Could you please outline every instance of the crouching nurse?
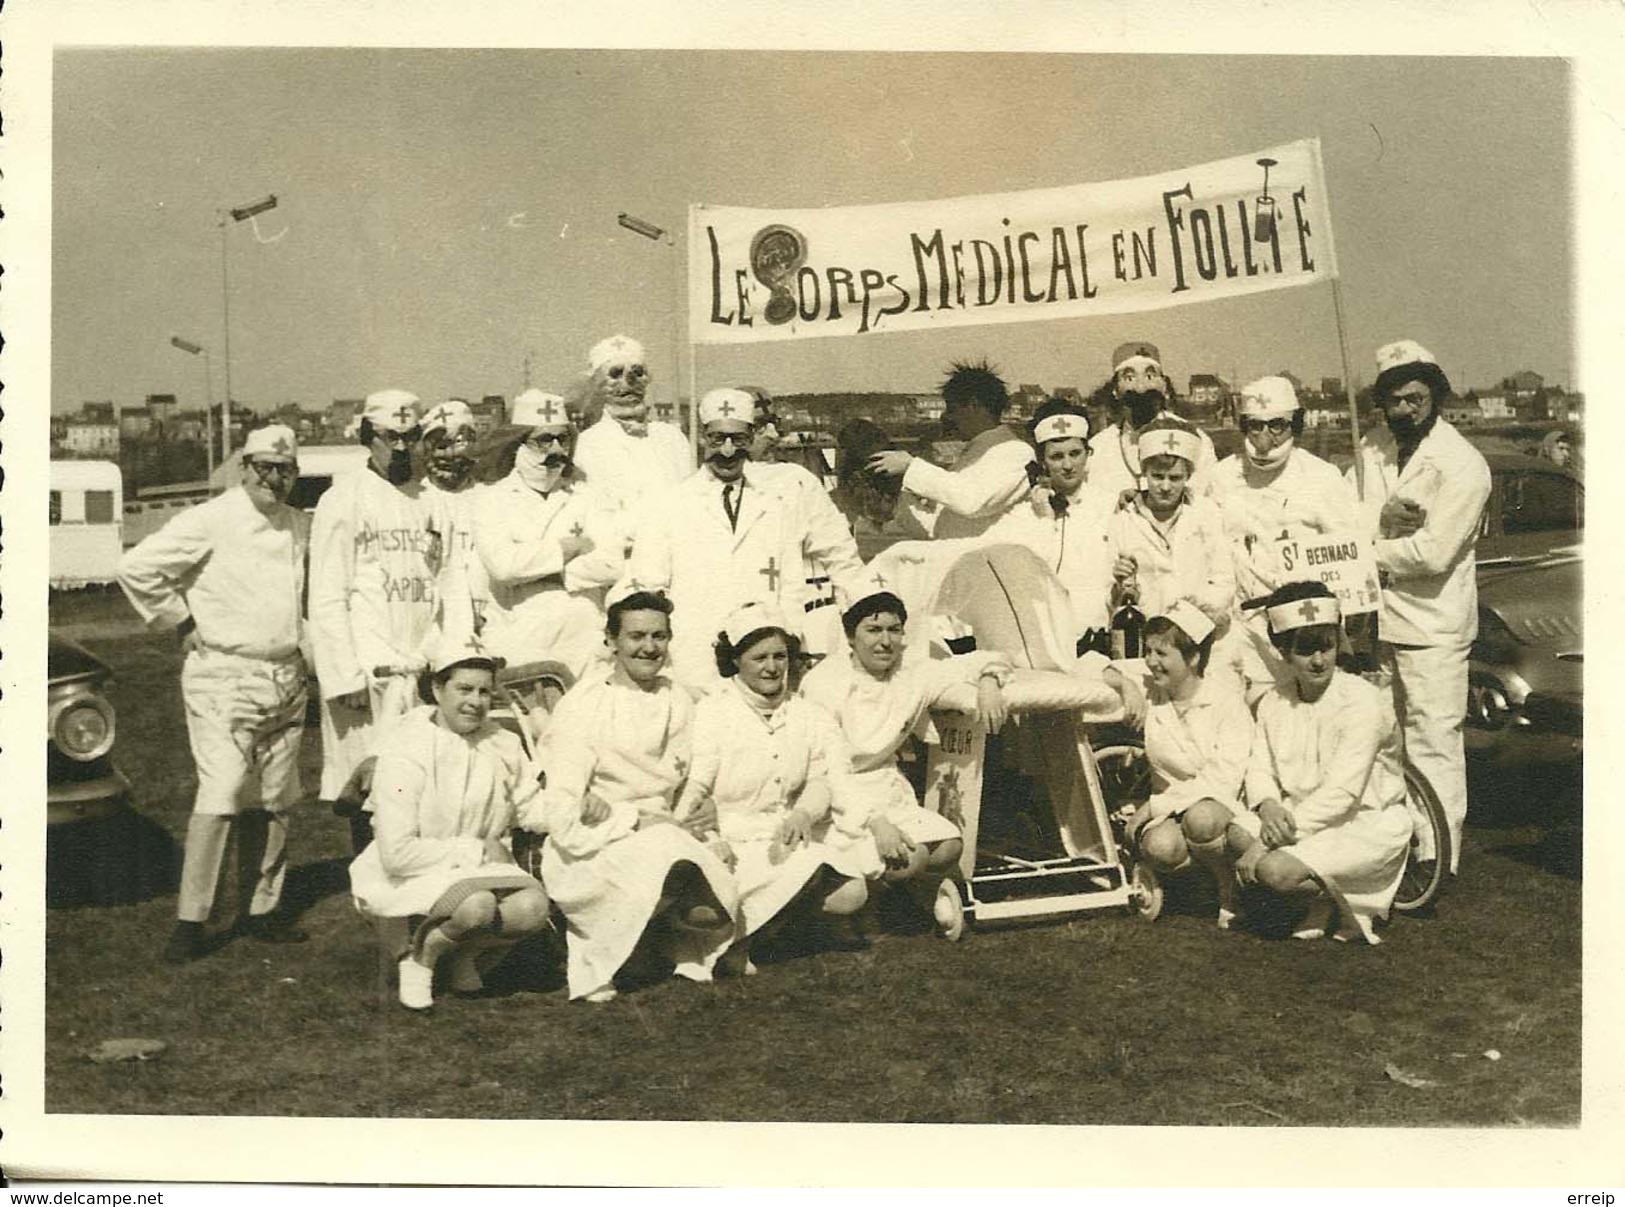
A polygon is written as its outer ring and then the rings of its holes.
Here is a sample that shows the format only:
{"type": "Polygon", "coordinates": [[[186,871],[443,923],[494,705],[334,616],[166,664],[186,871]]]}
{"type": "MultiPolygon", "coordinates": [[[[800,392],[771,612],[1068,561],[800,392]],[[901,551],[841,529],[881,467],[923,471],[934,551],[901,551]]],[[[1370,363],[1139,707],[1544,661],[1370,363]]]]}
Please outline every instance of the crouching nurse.
{"type": "Polygon", "coordinates": [[[480,960],[549,925],[549,903],[541,885],[517,866],[504,840],[513,824],[517,801],[534,791],[534,774],[518,739],[488,718],[498,661],[472,646],[447,645],[436,653],[418,691],[431,705],[407,713],[380,746],[370,799],[374,808],[374,840],[351,865],[352,891],[360,912],[376,919],[412,919],[411,946],[399,964],[399,999],[405,1007],[422,1010],[433,1005],[432,984],[437,966],[448,963],[450,988],[463,993],[482,989],[480,960]]]}
{"type": "Polygon", "coordinates": [[[1229,929],[1236,915],[1230,859],[1253,842],[1256,825],[1239,803],[1253,738],[1253,721],[1238,688],[1230,677],[1204,678],[1214,644],[1215,626],[1209,617],[1190,602],[1181,599],[1146,624],[1145,657],[1153,687],[1145,722],[1145,748],[1155,791],[1131,820],[1129,829],[1142,856],[1164,871],[1181,871],[1195,859],[1215,873],[1218,891],[1218,927],[1229,929]]]}
{"type": "Polygon", "coordinates": [[[1377,941],[1372,921],[1386,917],[1404,869],[1413,824],[1405,799],[1399,732],[1389,696],[1377,686],[1336,668],[1341,611],[1329,588],[1319,583],[1290,583],[1276,590],[1265,604],[1270,636],[1289,667],[1293,682],[1270,691],[1259,703],[1254,745],[1246,779],[1247,798],[1259,818],[1261,838],[1236,861],[1237,878],[1305,902],[1308,910],[1294,937],[1323,938],[1336,914],[1335,938],[1377,941]]]}
{"type": "Polygon", "coordinates": [[[830,713],[840,726],[850,752],[853,773],[846,782],[862,812],[889,881],[905,881],[923,902],[929,903],[940,931],[949,939],[957,939],[963,931],[963,912],[957,892],[948,881],[964,849],[960,829],[944,816],[921,805],[897,764],[897,753],[933,707],[974,714],[995,733],[1006,713],[1000,684],[1012,669],[1003,655],[978,652],[952,659],[904,662],[906,606],[876,574],[866,572],[839,587],[848,602],[841,618],[850,648],[850,656],[829,658],[807,675],[801,689],[804,696],[830,713]]]}
{"type": "MultiPolygon", "coordinates": [[[[740,901],[742,940],[731,954],[728,968],[750,973],[749,942],[797,912],[819,912],[827,918],[851,918],[867,901],[866,880],[882,870],[844,780],[850,779],[850,757],[838,725],[824,709],[791,691],[790,674],[800,645],[777,605],[750,603],[731,612],[715,645],[718,669],[726,682],[696,705],[692,768],[677,811],[682,818],[698,818],[714,810],[718,851],[732,864],[740,901]]],[[[840,939],[843,924],[831,927],[840,939]]]]}
{"type": "Polygon", "coordinates": [[[539,760],[547,770],[548,786],[520,818],[525,828],[548,832],[542,860],[542,879],[567,920],[569,997],[599,1003],[616,997],[615,976],[640,947],[688,980],[710,981],[714,964],[732,940],[737,899],[728,869],[673,817],[672,806],[689,764],[693,703],[663,672],[671,636],[671,602],[628,582],[611,594],[606,627],[614,664],[585,677],[555,708],[539,760]]]}

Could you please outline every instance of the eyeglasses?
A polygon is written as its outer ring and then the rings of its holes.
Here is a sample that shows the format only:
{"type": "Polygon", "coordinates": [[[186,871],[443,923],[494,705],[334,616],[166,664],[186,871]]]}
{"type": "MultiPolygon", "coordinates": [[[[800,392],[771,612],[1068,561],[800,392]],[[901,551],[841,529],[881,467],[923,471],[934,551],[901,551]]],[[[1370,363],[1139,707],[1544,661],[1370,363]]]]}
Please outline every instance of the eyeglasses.
{"type": "Polygon", "coordinates": [[[392,446],[409,447],[418,443],[422,438],[422,429],[418,426],[402,432],[374,428],[375,438],[387,445],[392,446]]]}
{"type": "Polygon", "coordinates": [[[1431,392],[1424,387],[1417,390],[1390,393],[1379,400],[1379,405],[1386,406],[1401,403],[1420,408],[1426,405],[1431,399],[1431,392]]]}
{"type": "Polygon", "coordinates": [[[1277,417],[1269,419],[1244,418],[1239,422],[1242,433],[1254,433],[1265,430],[1276,436],[1284,435],[1291,427],[1290,419],[1277,417]]]}
{"type": "Polygon", "coordinates": [[[744,448],[750,444],[753,432],[736,433],[732,432],[706,432],[705,439],[709,447],[719,449],[725,447],[730,441],[737,447],[744,448]]]}
{"type": "Polygon", "coordinates": [[[246,465],[258,476],[262,478],[283,477],[296,477],[298,472],[296,464],[288,462],[259,460],[249,460],[246,465]]]}
{"type": "Polygon", "coordinates": [[[544,451],[556,445],[561,448],[566,447],[568,436],[556,433],[534,433],[525,437],[523,443],[528,447],[536,451],[544,451]]]}

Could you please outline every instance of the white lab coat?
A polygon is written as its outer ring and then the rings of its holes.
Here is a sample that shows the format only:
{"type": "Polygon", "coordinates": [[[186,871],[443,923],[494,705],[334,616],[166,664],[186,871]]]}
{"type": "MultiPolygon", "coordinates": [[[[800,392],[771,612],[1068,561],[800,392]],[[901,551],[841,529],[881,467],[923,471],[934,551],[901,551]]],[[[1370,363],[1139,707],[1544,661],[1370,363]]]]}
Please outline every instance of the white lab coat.
{"type": "Polygon", "coordinates": [[[612,506],[635,508],[646,498],[660,494],[693,472],[694,460],[688,438],[672,423],[649,421],[645,436],[632,436],[607,412],[579,435],[574,454],[575,467],[612,506]]]}
{"type": "Polygon", "coordinates": [[[935,505],[939,510],[932,534],[935,539],[980,536],[1025,499],[1029,486],[1028,467],[1034,456],[1032,446],[1002,424],[983,431],[966,443],[950,469],[944,469],[917,455],[910,463],[902,479],[903,489],[935,505]]]}
{"type": "Polygon", "coordinates": [[[284,503],[263,514],[241,486],[180,513],[122,556],[118,569],[119,583],[138,614],[149,626],[174,628],[191,616],[207,649],[253,658],[284,659],[298,654],[302,632],[301,612],[311,525],[309,517],[284,503]]]}
{"type": "Polygon", "coordinates": [[[375,675],[376,668],[423,666],[440,617],[439,576],[443,552],[419,483],[396,487],[369,468],[337,479],[319,501],[312,521],[308,624],[322,697],[323,799],[335,798],[358,763],[370,755],[385,730],[417,702],[412,674],[375,675]],[[335,697],[366,689],[370,706],[358,710],[345,707],[335,697]]]}
{"type": "Polygon", "coordinates": [[[898,753],[911,734],[922,733],[931,708],[941,708],[964,713],[975,712],[978,680],[983,670],[995,666],[1010,670],[1003,656],[978,652],[962,657],[911,662],[896,669],[883,680],[875,677],[848,656],[826,660],[808,674],[801,686],[802,695],[836,719],[851,759],[851,775],[840,786],[851,792],[849,829],[865,826],[876,815],[893,822],[912,843],[934,842],[959,836],[959,829],[945,817],[922,806],[897,764],[898,753]]]}
{"type": "Polygon", "coordinates": [[[1273,686],[1286,683],[1290,675],[1269,639],[1266,619],[1261,608],[1243,614],[1241,602],[1266,597],[1288,578],[1280,572],[1275,542],[1283,536],[1304,537],[1358,528],[1356,499],[1347,482],[1333,465],[1300,448],[1293,448],[1281,470],[1269,480],[1248,465],[1242,453],[1222,459],[1207,480],[1205,492],[1222,514],[1236,579],[1236,599],[1231,614],[1231,629],[1215,649],[1214,660],[1233,669],[1247,685],[1273,686]]]}
{"type": "Polygon", "coordinates": [[[426,914],[445,891],[467,880],[506,888],[523,887],[526,878],[507,853],[499,860],[487,856],[487,839],[505,839],[514,822],[517,804],[536,792],[535,775],[517,737],[489,720],[470,735],[459,735],[435,722],[436,708],[427,705],[407,713],[380,744],[372,788],[374,841],[351,863],[351,888],[359,910],[376,918],[426,914]]]}
{"type": "Polygon", "coordinates": [[[1390,579],[1382,594],[1380,633],[1384,641],[1403,645],[1467,647],[1477,634],[1476,545],[1483,513],[1491,492],[1491,475],[1485,458],[1450,424],[1439,417],[1401,472],[1394,438],[1384,425],[1364,433],[1359,454],[1364,466],[1364,497],[1360,504],[1365,530],[1375,538],[1376,561],[1390,579]],[[1380,513],[1385,502],[1399,496],[1420,504],[1427,511],[1423,527],[1410,537],[1384,540],[1380,533],[1380,513]]]}
{"type": "Polygon", "coordinates": [[[1246,799],[1255,811],[1264,800],[1277,800],[1290,811],[1297,826],[1295,842],[1282,849],[1309,867],[1336,897],[1340,908],[1339,938],[1360,935],[1375,943],[1372,919],[1386,917],[1405,865],[1412,828],[1401,767],[1401,746],[1391,700],[1385,691],[1359,677],[1338,671],[1319,700],[1311,704],[1299,699],[1295,685],[1269,692],[1259,703],[1253,748],[1246,777],[1246,799]]]}
{"type": "Polygon", "coordinates": [[[1192,699],[1181,707],[1154,690],[1148,705],[1144,726],[1145,752],[1152,773],[1153,791],[1147,806],[1150,818],[1179,817],[1199,800],[1212,799],[1239,814],[1242,789],[1253,741],[1253,717],[1231,680],[1204,679],[1192,699]]]}
{"type": "Polygon", "coordinates": [[[442,558],[439,592],[441,599],[441,628],[454,633],[479,633],[484,624],[484,614],[489,603],[488,585],[475,548],[472,505],[474,496],[482,488],[471,482],[459,491],[446,490],[426,479],[422,486],[424,502],[429,511],[431,529],[438,535],[442,558]]]}
{"type": "Polygon", "coordinates": [[[747,462],[736,527],[730,528],[722,500],[723,484],[704,466],[665,495],[647,502],[626,571],[643,589],[667,589],[674,606],[671,666],[677,681],[696,688],[714,687],[718,679],[712,646],[728,614],[747,601],[777,602],[793,626],[805,615],[809,594],[802,567],[811,560],[842,566],[857,559],[853,537],[837,510],[811,507],[799,489],[747,462]]]}
{"type": "Polygon", "coordinates": [[[515,470],[498,482],[480,489],[472,504],[475,547],[489,595],[483,637],[487,650],[513,664],[548,659],[562,662],[579,679],[604,651],[603,593],[623,569],[624,540],[617,522],[601,504],[601,496],[583,483],[567,480],[546,496],[526,485],[515,470]],[[579,528],[581,536],[594,540],[594,549],[565,561],[562,542],[579,528]]]}
{"type": "MultiPolygon", "coordinates": [[[[804,640],[809,648],[824,653],[840,650],[844,644],[834,584],[863,565],[854,538],[803,557],[804,596],[803,615],[799,618],[804,640]]],[[[785,486],[798,495],[812,521],[811,528],[831,536],[843,529],[851,535],[851,527],[820,480],[800,465],[780,462],[752,462],[754,472],[764,480],[785,486]]]]}
{"type": "Polygon", "coordinates": [[[878,876],[883,869],[861,818],[850,809],[855,795],[847,785],[832,782],[850,775],[850,758],[838,725],[824,710],[802,697],[790,697],[765,715],[747,699],[746,691],[735,678],[696,705],[693,735],[693,764],[676,813],[683,817],[709,797],[716,805],[720,835],[737,856],[734,871],[745,935],[752,934],[770,920],[825,866],[850,879],[878,876]],[[787,853],[780,852],[774,838],[782,822],[798,807],[814,819],[813,840],[787,853]]]}
{"type": "MultiPolygon", "coordinates": [[[[568,979],[572,999],[607,986],[630,955],[660,904],[666,879],[675,866],[686,861],[699,869],[717,902],[731,915],[737,912],[737,896],[729,870],[695,838],[677,825],[640,823],[640,812],[668,813],[688,770],[694,707],[687,692],[662,677],[654,690],[645,691],[616,669],[599,669],[560,700],[537,759],[547,770],[548,786],[521,815],[523,825],[548,832],[541,872],[550,897],[566,915],[568,926],[568,979]],[[581,803],[588,791],[611,806],[611,817],[591,827],[580,820],[581,803]]],[[[671,956],[679,974],[695,980],[709,980],[714,964],[734,936],[733,928],[689,935],[673,931],[671,956]]]]}
{"type": "Polygon", "coordinates": [[[1124,553],[1135,557],[1140,609],[1148,619],[1164,613],[1178,599],[1188,599],[1217,624],[1229,615],[1235,596],[1234,572],[1222,517],[1213,501],[1187,493],[1186,501],[1180,506],[1166,530],[1158,526],[1139,496],[1113,513],[1107,524],[1108,564],[1124,553]]]}
{"type": "Polygon", "coordinates": [[[1053,572],[1065,590],[1072,612],[1074,640],[1090,628],[1104,628],[1109,622],[1109,599],[1112,583],[1112,560],[1107,537],[1107,526],[1117,506],[1118,494],[1084,482],[1067,499],[1067,508],[1058,515],[1052,505],[1049,490],[1034,490],[1027,502],[1008,513],[991,534],[1000,540],[1008,540],[1033,549],[1053,572]]]}

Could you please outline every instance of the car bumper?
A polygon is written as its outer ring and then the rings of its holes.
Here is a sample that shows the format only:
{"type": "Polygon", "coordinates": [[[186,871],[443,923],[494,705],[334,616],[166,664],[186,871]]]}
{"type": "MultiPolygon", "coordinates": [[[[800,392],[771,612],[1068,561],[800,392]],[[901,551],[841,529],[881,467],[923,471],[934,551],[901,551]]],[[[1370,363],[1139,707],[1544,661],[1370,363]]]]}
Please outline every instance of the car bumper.
{"type": "Polygon", "coordinates": [[[84,780],[52,783],[48,786],[47,819],[49,826],[76,822],[97,820],[113,815],[128,806],[130,787],[128,782],[117,769],[110,768],[104,774],[84,780]]]}
{"type": "Polygon", "coordinates": [[[1474,663],[1470,672],[1469,699],[1464,729],[1464,745],[1469,755],[1501,766],[1562,763],[1578,760],[1583,754],[1583,703],[1578,691],[1560,690],[1547,691],[1533,690],[1515,668],[1474,663]]]}

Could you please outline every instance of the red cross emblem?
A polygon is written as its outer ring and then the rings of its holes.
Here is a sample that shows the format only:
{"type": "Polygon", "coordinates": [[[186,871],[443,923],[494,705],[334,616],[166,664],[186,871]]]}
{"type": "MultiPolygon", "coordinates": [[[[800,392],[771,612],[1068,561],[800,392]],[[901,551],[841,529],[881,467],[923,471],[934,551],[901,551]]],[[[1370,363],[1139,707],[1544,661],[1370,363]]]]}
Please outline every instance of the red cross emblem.
{"type": "Polygon", "coordinates": [[[1164,453],[1171,455],[1176,455],[1177,441],[1175,433],[1171,432],[1166,432],[1162,442],[1165,446],[1164,453]]]}
{"type": "Polygon", "coordinates": [[[734,409],[731,399],[724,399],[717,409],[719,413],[726,417],[732,417],[734,409]]]}
{"type": "Polygon", "coordinates": [[[1054,430],[1064,434],[1070,431],[1070,424],[1066,417],[1062,416],[1057,416],[1052,421],[1052,426],[1054,430]]]}
{"type": "Polygon", "coordinates": [[[888,586],[888,581],[881,573],[877,572],[873,576],[873,581],[877,588],[884,589],[888,586]]]}
{"type": "Polygon", "coordinates": [[[584,534],[584,529],[582,524],[578,521],[570,530],[570,534],[579,540],[584,534]]]}
{"type": "Polygon", "coordinates": [[[558,409],[557,405],[553,400],[549,399],[538,409],[546,424],[552,424],[554,415],[558,409]]]}
{"type": "Polygon", "coordinates": [[[393,414],[396,421],[404,427],[411,424],[413,420],[413,413],[409,405],[402,403],[393,414]]]}
{"type": "Polygon", "coordinates": [[[778,591],[778,583],[780,572],[776,565],[776,558],[771,557],[766,567],[758,571],[767,578],[769,591],[776,595],[778,591]]]}
{"type": "Polygon", "coordinates": [[[1302,604],[1299,610],[1300,615],[1306,623],[1311,622],[1315,619],[1318,611],[1315,601],[1311,599],[1305,599],[1302,604]]]}

